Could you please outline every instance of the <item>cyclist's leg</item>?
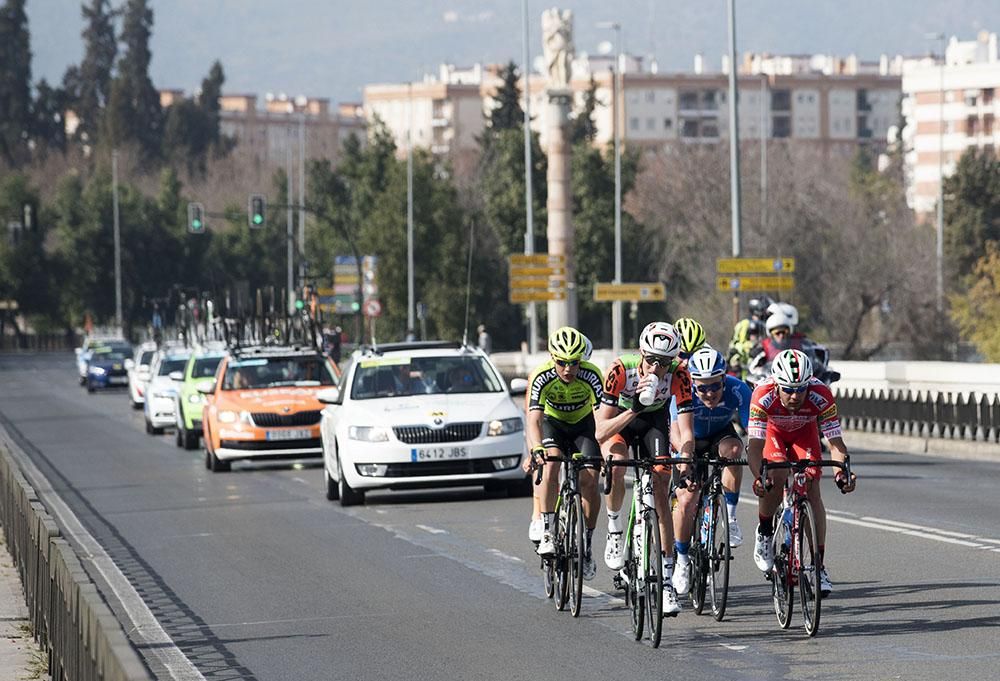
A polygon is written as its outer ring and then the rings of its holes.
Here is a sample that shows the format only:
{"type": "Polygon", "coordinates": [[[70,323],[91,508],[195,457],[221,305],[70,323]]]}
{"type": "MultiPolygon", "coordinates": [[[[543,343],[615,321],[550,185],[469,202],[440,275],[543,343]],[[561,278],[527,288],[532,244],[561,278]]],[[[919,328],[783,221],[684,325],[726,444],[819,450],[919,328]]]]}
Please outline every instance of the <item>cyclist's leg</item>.
{"type": "MultiPolygon", "coordinates": [[[[555,507],[558,496],[558,489],[560,473],[560,463],[556,461],[546,463],[543,470],[543,476],[539,491],[539,496],[544,526],[542,544],[539,549],[539,553],[550,553],[555,529],[555,507]]],[[[542,444],[545,448],[548,456],[563,456],[562,442],[563,436],[558,423],[548,417],[544,417],[542,423],[542,444]]]]}
{"type": "MultiPolygon", "coordinates": [[[[771,569],[773,562],[772,541],[774,530],[773,519],[783,495],[784,484],[788,473],[786,469],[768,471],[768,479],[772,484],[771,489],[758,499],[758,524],[755,535],[754,560],[758,568],[765,572],[771,569]]],[[[767,428],[762,456],[765,461],[778,462],[787,460],[787,446],[782,433],[767,428]]]]}
{"type": "MultiPolygon", "coordinates": [[[[723,469],[722,474],[722,485],[729,521],[731,545],[735,547],[742,543],[742,534],[736,518],[736,508],[738,504],[742,479],[742,466],[731,466],[723,469]]],[[[720,458],[729,460],[738,459],[743,450],[743,443],[731,425],[716,438],[716,452],[720,458]]]]}
{"type": "MultiPolygon", "coordinates": [[[[807,489],[807,495],[816,523],[816,531],[821,565],[825,549],[826,527],[826,515],[825,506],[821,494],[821,486],[822,468],[811,468],[806,470],[809,478],[807,489]]],[[[805,429],[792,444],[792,452],[796,460],[820,460],[822,456],[818,431],[814,429],[805,429]]]]}
{"type": "MultiPolygon", "coordinates": [[[[605,496],[606,511],[608,518],[608,533],[605,556],[605,563],[610,570],[617,570],[622,567],[623,559],[623,543],[624,531],[628,522],[628,510],[624,508],[625,486],[625,467],[615,467],[604,473],[612,476],[611,493],[605,496]]],[[[628,458],[628,447],[623,434],[619,433],[605,441],[600,448],[603,459],[612,456],[615,460],[622,460],[628,458]]]]}
{"type": "MultiPolygon", "coordinates": [[[[654,500],[660,527],[661,545],[663,553],[669,557],[675,544],[677,524],[671,520],[670,491],[671,467],[668,465],[653,467],[654,500]]],[[[644,431],[642,435],[643,455],[651,458],[666,457],[671,455],[669,444],[669,417],[665,409],[657,412],[643,414],[633,422],[633,426],[640,424],[644,431]]]]}
{"type": "MultiPolygon", "coordinates": [[[[579,477],[580,491],[583,503],[586,526],[589,530],[593,530],[596,525],[601,506],[600,501],[600,495],[598,491],[598,477],[599,467],[595,465],[590,465],[580,470],[579,477]]],[[[574,442],[575,447],[574,451],[579,452],[587,459],[600,458],[601,451],[594,435],[592,418],[589,430],[585,428],[583,433],[577,436],[574,442]]]]}

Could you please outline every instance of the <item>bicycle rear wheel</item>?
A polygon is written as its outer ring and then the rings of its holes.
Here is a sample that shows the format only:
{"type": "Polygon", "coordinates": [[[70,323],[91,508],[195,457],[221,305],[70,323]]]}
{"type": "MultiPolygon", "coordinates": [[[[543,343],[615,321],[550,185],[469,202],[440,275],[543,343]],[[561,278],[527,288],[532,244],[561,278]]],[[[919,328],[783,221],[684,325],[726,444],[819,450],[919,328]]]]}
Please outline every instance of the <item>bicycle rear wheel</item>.
{"type": "Polygon", "coordinates": [[[581,609],[583,578],[583,564],[585,555],[584,529],[582,499],[577,493],[568,507],[568,514],[566,540],[570,580],[570,609],[573,617],[578,617],[581,609]]]}
{"type": "Polygon", "coordinates": [[[624,569],[628,582],[626,586],[626,600],[630,607],[630,616],[634,640],[638,641],[642,638],[644,627],[645,599],[643,590],[639,588],[640,558],[635,552],[634,547],[636,543],[631,534],[639,529],[633,526],[627,538],[625,549],[626,553],[626,559],[624,569]]]}
{"type": "Polygon", "coordinates": [[[709,577],[711,544],[708,533],[703,539],[702,534],[702,525],[705,511],[704,506],[706,498],[704,494],[697,508],[693,523],[690,548],[691,564],[691,599],[694,612],[698,615],[702,614],[705,603],[706,589],[709,577]]]}
{"type": "Polygon", "coordinates": [[[806,632],[810,637],[815,636],[819,628],[821,605],[819,578],[820,563],[816,530],[813,512],[808,502],[804,501],[800,503],[796,542],[799,556],[799,577],[798,582],[801,604],[806,632]]]}
{"type": "Polygon", "coordinates": [[[729,518],[724,496],[721,491],[711,496],[710,501],[710,522],[708,554],[708,580],[710,587],[711,602],[713,615],[716,621],[722,621],[725,614],[728,597],[729,577],[731,558],[731,548],[729,540],[729,518]]]}
{"type": "Polygon", "coordinates": [[[653,647],[657,648],[660,644],[662,632],[663,614],[663,590],[664,586],[663,571],[663,564],[658,517],[655,509],[648,509],[645,513],[644,521],[646,536],[645,547],[646,555],[645,590],[647,613],[649,620],[649,637],[653,647]]]}
{"type": "Polygon", "coordinates": [[[542,560],[543,579],[544,591],[547,598],[552,598],[555,592],[554,562],[550,557],[542,560]]]}
{"type": "Polygon", "coordinates": [[[556,578],[556,585],[555,604],[558,611],[563,611],[569,598],[570,583],[569,566],[569,558],[567,552],[567,505],[561,502],[558,504],[556,536],[554,540],[556,551],[553,559],[556,578]]]}
{"type": "Polygon", "coordinates": [[[789,627],[792,615],[793,600],[792,559],[790,548],[791,539],[788,529],[782,520],[783,511],[780,506],[775,516],[775,525],[773,537],[773,547],[774,563],[770,575],[775,613],[780,627],[785,630],[789,627]]]}

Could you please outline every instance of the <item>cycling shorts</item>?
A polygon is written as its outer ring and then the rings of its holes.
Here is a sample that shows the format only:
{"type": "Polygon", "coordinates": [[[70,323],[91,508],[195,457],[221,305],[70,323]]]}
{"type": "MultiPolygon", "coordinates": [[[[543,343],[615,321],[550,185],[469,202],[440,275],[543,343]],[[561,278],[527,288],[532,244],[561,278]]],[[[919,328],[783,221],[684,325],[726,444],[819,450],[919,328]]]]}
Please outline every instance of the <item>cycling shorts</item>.
{"type": "MultiPolygon", "coordinates": [[[[738,441],[742,442],[732,423],[728,423],[725,427],[703,439],[696,439],[695,444],[695,459],[706,459],[718,456],[717,446],[720,442],[728,438],[732,438],[738,441]]],[[[708,466],[703,463],[697,463],[697,468],[696,479],[702,482],[702,483],[708,479],[708,466]]],[[[672,485],[676,486],[678,477],[675,471],[672,477],[672,485]]]]}
{"type": "MultiPolygon", "coordinates": [[[[820,461],[822,456],[819,432],[816,427],[805,427],[789,432],[781,431],[767,427],[765,442],[763,454],[764,460],[776,462],[811,460],[820,461]]],[[[812,467],[805,470],[807,475],[811,479],[819,479],[822,475],[822,469],[818,467],[812,467]]]]}
{"type": "MultiPolygon", "coordinates": [[[[637,458],[645,459],[660,457],[671,457],[669,442],[670,425],[668,409],[659,409],[654,411],[640,412],[634,420],[623,430],[609,438],[610,444],[621,444],[627,446],[638,440],[640,446],[634,454],[637,458]]],[[[666,465],[656,469],[661,472],[667,471],[670,467],[666,465]]]]}
{"type": "MultiPolygon", "coordinates": [[[[586,458],[601,459],[601,453],[595,435],[595,420],[592,412],[576,423],[569,423],[546,416],[542,418],[542,445],[547,448],[557,447],[564,454],[571,454],[580,453],[586,458]]],[[[600,463],[586,463],[583,467],[597,469],[600,463]]]]}

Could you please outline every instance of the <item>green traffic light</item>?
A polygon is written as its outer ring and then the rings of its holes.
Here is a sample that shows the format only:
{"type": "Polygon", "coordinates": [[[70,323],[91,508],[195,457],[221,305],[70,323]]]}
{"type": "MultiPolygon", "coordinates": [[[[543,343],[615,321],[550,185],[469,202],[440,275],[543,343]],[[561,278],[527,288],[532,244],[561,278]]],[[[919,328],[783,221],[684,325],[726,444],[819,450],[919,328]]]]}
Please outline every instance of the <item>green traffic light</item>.
{"type": "Polygon", "coordinates": [[[202,226],[202,222],[201,221],[196,219],[192,223],[192,227],[196,230],[200,230],[202,226]]]}
{"type": "Polygon", "coordinates": [[[304,302],[301,300],[296,300],[295,305],[296,309],[301,310],[304,308],[304,302]]]}
{"type": "Polygon", "coordinates": [[[255,214],[253,217],[253,222],[258,225],[262,224],[264,220],[262,215],[260,214],[255,214]]]}
{"type": "Polygon", "coordinates": [[[351,304],[351,308],[353,312],[356,312],[360,310],[360,303],[356,302],[352,302],[351,304]]]}

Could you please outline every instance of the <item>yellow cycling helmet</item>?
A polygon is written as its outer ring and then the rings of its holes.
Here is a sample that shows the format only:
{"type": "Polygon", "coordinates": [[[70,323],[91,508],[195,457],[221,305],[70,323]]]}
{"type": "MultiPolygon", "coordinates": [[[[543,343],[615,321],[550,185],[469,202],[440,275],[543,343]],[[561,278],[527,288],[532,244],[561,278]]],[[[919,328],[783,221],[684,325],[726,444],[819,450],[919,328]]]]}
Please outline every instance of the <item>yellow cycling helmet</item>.
{"type": "Polygon", "coordinates": [[[587,339],[581,332],[571,327],[565,326],[559,328],[550,335],[548,342],[548,351],[554,358],[564,360],[581,360],[586,352],[587,346],[587,339]]]}
{"type": "Polygon", "coordinates": [[[701,324],[692,318],[680,318],[673,324],[680,337],[681,352],[688,355],[692,354],[704,346],[706,342],[706,337],[705,332],[701,324]]]}

